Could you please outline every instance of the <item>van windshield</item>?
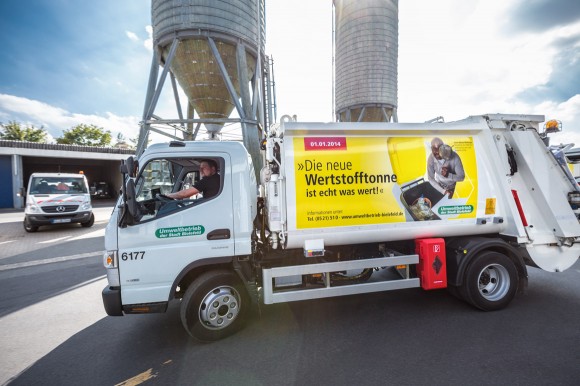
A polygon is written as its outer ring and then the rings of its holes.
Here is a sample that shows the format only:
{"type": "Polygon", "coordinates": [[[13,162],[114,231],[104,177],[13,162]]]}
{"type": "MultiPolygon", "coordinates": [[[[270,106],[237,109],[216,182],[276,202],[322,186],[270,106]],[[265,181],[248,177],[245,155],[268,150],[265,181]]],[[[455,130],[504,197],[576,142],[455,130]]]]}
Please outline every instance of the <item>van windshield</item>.
{"type": "Polygon", "coordinates": [[[84,178],[80,177],[33,177],[30,184],[30,194],[68,194],[72,193],[83,194],[88,194],[88,189],[84,178]]]}

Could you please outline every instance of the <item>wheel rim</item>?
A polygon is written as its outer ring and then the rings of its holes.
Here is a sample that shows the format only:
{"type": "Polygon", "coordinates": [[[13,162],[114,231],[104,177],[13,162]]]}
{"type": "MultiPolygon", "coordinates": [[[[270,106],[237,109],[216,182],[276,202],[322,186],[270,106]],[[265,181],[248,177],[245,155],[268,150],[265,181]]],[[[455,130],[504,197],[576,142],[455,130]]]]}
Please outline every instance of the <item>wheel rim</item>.
{"type": "Polygon", "coordinates": [[[498,301],[505,297],[510,288],[510,277],[508,271],[504,266],[497,264],[491,264],[483,268],[478,277],[478,286],[480,294],[487,300],[492,301],[498,301]]]}
{"type": "Polygon", "coordinates": [[[205,296],[200,305],[199,316],[202,323],[206,328],[216,330],[226,328],[234,322],[240,311],[240,296],[237,290],[234,288],[226,286],[222,286],[214,289],[205,296]]]}

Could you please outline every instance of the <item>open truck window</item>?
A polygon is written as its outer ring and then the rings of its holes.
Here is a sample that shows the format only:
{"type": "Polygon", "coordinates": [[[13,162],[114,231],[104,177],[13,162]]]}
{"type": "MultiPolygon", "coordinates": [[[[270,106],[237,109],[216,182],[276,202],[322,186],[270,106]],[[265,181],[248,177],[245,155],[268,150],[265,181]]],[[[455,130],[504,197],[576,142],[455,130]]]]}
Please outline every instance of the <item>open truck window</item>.
{"type": "MultiPolygon", "coordinates": [[[[153,159],[144,166],[134,182],[134,193],[129,192],[128,202],[132,200],[134,195],[135,206],[138,213],[134,216],[137,223],[160,217],[181,210],[190,206],[200,204],[208,200],[201,192],[182,199],[174,199],[167,196],[172,193],[182,191],[201,184],[203,176],[200,170],[207,159],[188,158],[153,159]]],[[[218,165],[224,165],[223,159],[211,159],[218,165]]],[[[218,173],[220,186],[223,184],[223,177],[218,173]]]]}

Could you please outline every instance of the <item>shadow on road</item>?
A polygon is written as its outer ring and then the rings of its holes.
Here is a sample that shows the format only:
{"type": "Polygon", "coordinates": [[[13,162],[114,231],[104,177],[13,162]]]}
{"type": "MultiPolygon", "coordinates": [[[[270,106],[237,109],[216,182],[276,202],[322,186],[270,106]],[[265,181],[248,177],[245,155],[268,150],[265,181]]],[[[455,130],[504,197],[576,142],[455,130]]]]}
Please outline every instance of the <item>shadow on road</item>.
{"type": "Polygon", "coordinates": [[[2,306],[0,310],[0,317],[4,316],[63,293],[63,288],[71,289],[80,284],[94,280],[107,274],[102,264],[102,255],[99,253],[92,257],[57,263],[52,263],[39,266],[12,270],[8,272],[0,272],[0,291],[3,295],[2,306]]]}
{"type": "MultiPolygon", "coordinates": [[[[90,228],[81,228],[69,229],[75,225],[68,224],[43,233],[26,234],[19,223],[6,223],[0,224],[0,230],[10,242],[0,245],[0,291],[3,295],[0,307],[0,317],[37,303],[62,293],[63,288],[73,288],[78,285],[107,274],[102,264],[103,242],[102,232],[107,223],[101,221],[90,228]]],[[[0,241],[5,239],[0,236],[0,241]]]]}
{"type": "Polygon", "coordinates": [[[96,385],[139,384],[144,382],[148,385],[386,385],[509,385],[573,385],[580,379],[578,360],[580,352],[580,287],[577,269],[556,275],[535,270],[532,274],[527,295],[517,297],[507,310],[487,313],[479,311],[441,291],[425,292],[415,289],[267,306],[252,315],[248,328],[229,338],[210,344],[200,344],[189,338],[180,324],[178,303],[173,303],[166,314],[107,317],[72,337],[17,377],[11,385],[57,384],[62,385],[96,385]]]}

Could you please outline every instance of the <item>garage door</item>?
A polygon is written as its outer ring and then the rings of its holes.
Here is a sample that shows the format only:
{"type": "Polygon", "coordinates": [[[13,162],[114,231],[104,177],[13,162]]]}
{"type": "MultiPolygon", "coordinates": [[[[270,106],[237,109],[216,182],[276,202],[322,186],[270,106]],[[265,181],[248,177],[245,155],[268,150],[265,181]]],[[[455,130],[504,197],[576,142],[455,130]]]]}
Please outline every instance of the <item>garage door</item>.
{"type": "Polygon", "coordinates": [[[0,185],[0,208],[13,208],[13,200],[11,166],[11,157],[7,156],[0,156],[0,181],[3,181],[0,185]]]}

